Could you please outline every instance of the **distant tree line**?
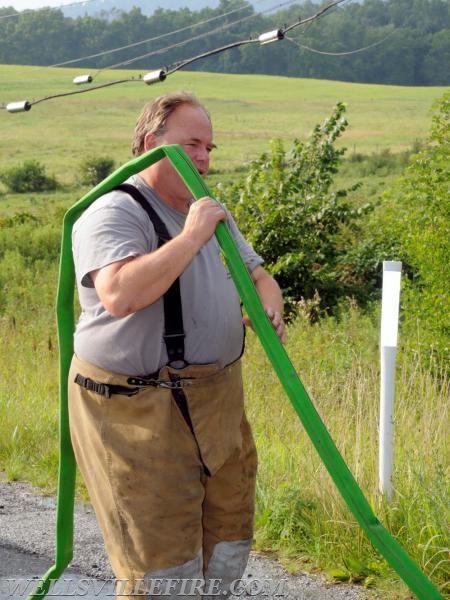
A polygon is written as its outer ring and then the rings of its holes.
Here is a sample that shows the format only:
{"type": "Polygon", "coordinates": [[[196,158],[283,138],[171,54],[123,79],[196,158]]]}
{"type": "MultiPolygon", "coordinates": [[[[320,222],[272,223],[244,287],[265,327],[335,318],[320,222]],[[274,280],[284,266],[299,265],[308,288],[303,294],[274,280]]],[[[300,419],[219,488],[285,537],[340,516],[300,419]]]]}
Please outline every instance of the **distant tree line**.
{"type": "MultiPolygon", "coordinates": [[[[192,63],[188,68],[194,70],[233,73],[267,74],[358,82],[406,85],[450,85],[450,2],[446,0],[366,0],[362,3],[351,3],[335,9],[307,26],[298,26],[287,33],[287,39],[261,46],[257,43],[241,46],[192,63]]],[[[17,13],[13,8],[0,8],[0,64],[54,65],[82,57],[91,57],[69,65],[87,68],[126,68],[145,71],[172,65],[216,48],[241,40],[257,38],[260,33],[288,26],[316,13],[321,6],[309,0],[268,15],[256,12],[253,6],[244,0],[221,0],[218,8],[205,8],[200,11],[159,9],[150,16],[143,15],[138,7],[126,12],[74,18],[64,17],[61,10],[48,8],[17,13]],[[107,54],[103,52],[119,48],[123,49],[107,54]],[[136,45],[140,40],[151,40],[143,44],[136,45]]]]}

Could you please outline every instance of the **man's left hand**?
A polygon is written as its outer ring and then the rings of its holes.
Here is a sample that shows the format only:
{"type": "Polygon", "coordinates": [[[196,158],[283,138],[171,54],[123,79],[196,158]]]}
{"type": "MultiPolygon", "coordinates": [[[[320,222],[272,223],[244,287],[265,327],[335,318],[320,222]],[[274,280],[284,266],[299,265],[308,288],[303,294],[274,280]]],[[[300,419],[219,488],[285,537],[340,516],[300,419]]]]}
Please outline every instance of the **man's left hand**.
{"type": "MultiPolygon", "coordinates": [[[[285,325],[280,312],[277,311],[270,307],[266,308],[266,313],[272,324],[280,340],[284,344],[286,341],[286,334],[285,325]]],[[[244,317],[243,320],[244,325],[248,326],[253,328],[251,321],[248,317],[244,317]]]]}
{"type": "Polygon", "coordinates": [[[286,336],[285,325],[281,314],[277,311],[270,307],[266,309],[266,313],[268,316],[281,342],[284,344],[286,340],[286,336]]]}

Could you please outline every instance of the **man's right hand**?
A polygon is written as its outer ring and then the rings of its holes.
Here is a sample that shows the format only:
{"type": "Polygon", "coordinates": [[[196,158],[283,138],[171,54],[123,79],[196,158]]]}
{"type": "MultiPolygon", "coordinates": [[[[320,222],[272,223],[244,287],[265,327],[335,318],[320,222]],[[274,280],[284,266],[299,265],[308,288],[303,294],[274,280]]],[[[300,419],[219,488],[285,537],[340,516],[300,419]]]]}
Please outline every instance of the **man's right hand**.
{"type": "Polygon", "coordinates": [[[183,230],[182,235],[192,240],[200,248],[211,238],[215,231],[217,224],[221,221],[226,220],[227,216],[225,211],[216,200],[209,197],[204,197],[199,200],[191,204],[188,212],[183,230]]]}
{"type": "Polygon", "coordinates": [[[185,269],[201,248],[213,235],[218,222],[226,219],[226,212],[214,199],[206,197],[190,205],[183,231],[158,249],[147,254],[118,261],[90,273],[100,300],[105,308],[115,317],[124,317],[151,304],[161,297],[174,281],[185,269]]]}

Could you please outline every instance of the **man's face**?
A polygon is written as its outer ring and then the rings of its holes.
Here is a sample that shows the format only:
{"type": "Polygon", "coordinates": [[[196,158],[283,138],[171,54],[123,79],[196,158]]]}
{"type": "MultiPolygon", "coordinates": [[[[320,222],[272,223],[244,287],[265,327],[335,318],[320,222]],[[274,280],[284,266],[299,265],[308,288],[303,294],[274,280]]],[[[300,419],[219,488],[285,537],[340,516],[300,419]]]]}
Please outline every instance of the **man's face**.
{"type": "MultiPolygon", "coordinates": [[[[167,120],[165,133],[158,136],[147,134],[145,141],[145,149],[148,150],[157,146],[171,144],[180,144],[191,159],[202,176],[207,174],[209,167],[209,154],[215,146],[213,142],[213,135],[211,123],[209,118],[202,108],[184,103],[176,109],[167,120]]],[[[191,195],[183,182],[167,159],[163,159],[152,166],[148,171],[147,180],[157,193],[172,204],[178,202],[185,202],[190,199],[191,195]]]]}

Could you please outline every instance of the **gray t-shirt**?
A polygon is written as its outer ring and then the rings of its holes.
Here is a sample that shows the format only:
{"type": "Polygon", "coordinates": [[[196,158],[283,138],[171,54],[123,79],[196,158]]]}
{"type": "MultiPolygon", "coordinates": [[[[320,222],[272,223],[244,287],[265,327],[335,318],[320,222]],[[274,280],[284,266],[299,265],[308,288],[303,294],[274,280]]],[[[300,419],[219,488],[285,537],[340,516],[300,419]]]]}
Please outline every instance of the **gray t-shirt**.
{"type": "MultiPolygon", "coordinates": [[[[157,240],[152,223],[142,207],[130,196],[120,191],[113,191],[96,200],[79,218],[73,227],[72,242],[77,284],[81,310],[74,337],[74,349],[78,356],[100,367],[114,372],[132,375],[143,375],[153,373],[167,363],[167,355],[163,338],[164,314],[162,297],[151,305],[123,318],[115,318],[103,308],[89,275],[92,271],[121,260],[145,254],[157,249],[157,240]]],[[[242,351],[244,337],[240,300],[231,277],[222,260],[219,245],[214,235],[202,248],[180,278],[180,283],[185,341],[185,359],[192,364],[204,364],[214,362],[225,365],[237,359],[242,351]]],[[[141,191],[165,224],[171,237],[176,236],[183,228],[185,215],[169,207],[138,175],[127,180],[141,191]]],[[[263,262],[240,233],[232,217],[228,215],[227,222],[249,272],[263,262]]]]}

